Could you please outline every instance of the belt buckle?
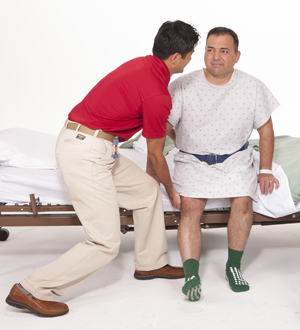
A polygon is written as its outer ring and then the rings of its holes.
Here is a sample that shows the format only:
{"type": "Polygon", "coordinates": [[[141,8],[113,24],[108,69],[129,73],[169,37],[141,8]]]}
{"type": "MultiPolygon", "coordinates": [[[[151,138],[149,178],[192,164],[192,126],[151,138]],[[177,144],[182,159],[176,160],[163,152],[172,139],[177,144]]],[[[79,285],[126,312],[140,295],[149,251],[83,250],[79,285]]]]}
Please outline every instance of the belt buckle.
{"type": "Polygon", "coordinates": [[[217,154],[212,153],[208,153],[210,154],[206,155],[206,161],[208,164],[209,165],[213,165],[217,163],[217,154]],[[208,158],[208,156],[215,156],[215,162],[210,164],[208,158]]]}

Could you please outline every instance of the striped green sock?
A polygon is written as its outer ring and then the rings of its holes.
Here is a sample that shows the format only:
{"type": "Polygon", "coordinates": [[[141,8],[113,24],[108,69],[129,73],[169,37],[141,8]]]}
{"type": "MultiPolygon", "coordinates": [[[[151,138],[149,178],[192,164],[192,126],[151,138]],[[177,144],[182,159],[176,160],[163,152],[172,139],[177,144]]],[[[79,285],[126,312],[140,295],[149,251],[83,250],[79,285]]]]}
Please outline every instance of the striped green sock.
{"type": "Polygon", "coordinates": [[[201,295],[201,282],[200,278],[198,274],[199,266],[199,262],[195,259],[187,259],[183,264],[184,271],[185,275],[185,279],[186,281],[182,289],[183,294],[186,295],[187,299],[191,301],[196,301],[200,299],[201,295]]]}
{"type": "Polygon", "coordinates": [[[230,288],[235,292],[242,292],[247,291],[251,288],[250,287],[247,281],[242,277],[240,267],[241,269],[241,260],[243,255],[243,251],[239,251],[228,248],[228,260],[226,264],[226,279],[229,283],[230,288]]]}

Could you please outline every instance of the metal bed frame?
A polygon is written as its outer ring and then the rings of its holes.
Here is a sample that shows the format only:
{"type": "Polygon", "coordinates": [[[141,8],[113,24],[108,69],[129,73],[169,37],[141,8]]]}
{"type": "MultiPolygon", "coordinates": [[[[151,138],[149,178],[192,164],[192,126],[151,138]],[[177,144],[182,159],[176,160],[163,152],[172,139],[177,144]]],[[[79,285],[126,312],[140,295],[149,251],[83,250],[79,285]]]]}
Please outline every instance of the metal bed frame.
{"type": "MultiPolygon", "coordinates": [[[[5,241],[9,236],[9,231],[2,226],[11,227],[34,226],[74,226],[81,225],[80,221],[72,205],[58,205],[48,204],[46,205],[39,203],[39,198],[35,198],[35,194],[30,194],[30,203],[22,205],[17,204],[13,205],[9,205],[5,203],[0,203],[0,241],[5,241]]],[[[230,210],[228,209],[213,211],[209,210],[204,212],[201,218],[201,227],[206,229],[211,228],[215,228],[226,227],[228,222],[230,210]]],[[[256,213],[254,213],[253,220],[253,225],[269,225],[295,223],[300,223],[300,211],[280,218],[273,218],[256,213]]],[[[120,229],[123,234],[134,230],[134,225],[132,211],[120,207],[120,229]]],[[[166,229],[177,229],[180,221],[180,211],[176,212],[164,212],[165,225],[166,229]]]]}

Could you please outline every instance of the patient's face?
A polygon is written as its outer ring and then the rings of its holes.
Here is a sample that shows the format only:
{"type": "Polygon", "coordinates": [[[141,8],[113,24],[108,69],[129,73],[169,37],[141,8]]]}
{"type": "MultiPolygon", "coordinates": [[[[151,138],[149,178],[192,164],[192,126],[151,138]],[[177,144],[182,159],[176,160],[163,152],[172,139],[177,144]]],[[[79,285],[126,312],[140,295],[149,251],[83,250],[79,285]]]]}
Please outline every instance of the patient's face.
{"type": "Polygon", "coordinates": [[[223,79],[227,77],[230,79],[232,74],[234,65],[236,64],[240,56],[240,52],[235,53],[234,48],[234,42],[232,36],[228,35],[223,35],[219,36],[215,35],[211,35],[207,40],[204,59],[206,67],[207,79],[209,80],[210,77],[216,79],[223,79]]]}

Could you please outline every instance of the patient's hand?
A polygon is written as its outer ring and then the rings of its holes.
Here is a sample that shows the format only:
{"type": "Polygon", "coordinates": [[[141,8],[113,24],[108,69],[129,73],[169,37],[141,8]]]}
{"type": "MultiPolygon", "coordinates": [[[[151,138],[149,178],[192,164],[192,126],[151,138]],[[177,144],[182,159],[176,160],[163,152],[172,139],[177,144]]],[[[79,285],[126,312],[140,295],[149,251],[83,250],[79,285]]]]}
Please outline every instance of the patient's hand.
{"type": "Polygon", "coordinates": [[[274,189],[274,185],[276,190],[279,188],[279,182],[272,174],[268,174],[262,173],[258,175],[258,181],[260,186],[261,194],[264,195],[272,194],[272,193],[274,189]]]}

